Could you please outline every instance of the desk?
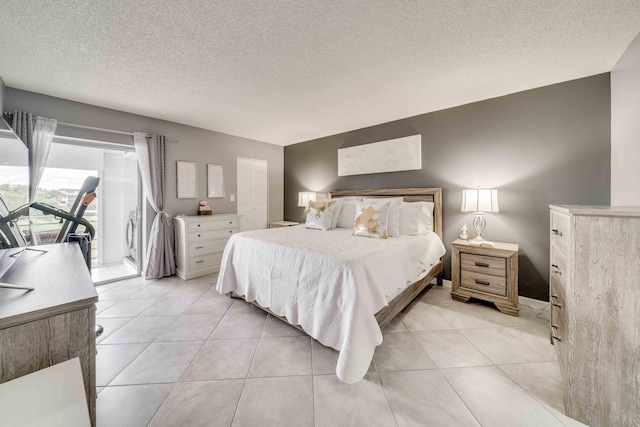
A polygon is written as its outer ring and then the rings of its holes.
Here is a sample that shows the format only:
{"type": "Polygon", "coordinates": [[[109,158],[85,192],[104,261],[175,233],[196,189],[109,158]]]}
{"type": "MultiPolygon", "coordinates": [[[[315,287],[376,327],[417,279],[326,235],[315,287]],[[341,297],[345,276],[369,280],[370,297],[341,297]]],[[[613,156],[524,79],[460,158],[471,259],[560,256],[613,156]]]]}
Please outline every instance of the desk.
{"type": "MultiPolygon", "coordinates": [[[[76,357],[80,359],[91,422],[95,427],[96,389],[95,362],[95,304],[99,299],[80,249],[75,243],[36,246],[48,252],[25,251],[6,274],[2,281],[12,284],[30,286],[36,288],[29,292],[20,290],[0,289],[0,384],[76,357]]],[[[11,251],[16,249],[9,249],[0,252],[11,251]]]]}

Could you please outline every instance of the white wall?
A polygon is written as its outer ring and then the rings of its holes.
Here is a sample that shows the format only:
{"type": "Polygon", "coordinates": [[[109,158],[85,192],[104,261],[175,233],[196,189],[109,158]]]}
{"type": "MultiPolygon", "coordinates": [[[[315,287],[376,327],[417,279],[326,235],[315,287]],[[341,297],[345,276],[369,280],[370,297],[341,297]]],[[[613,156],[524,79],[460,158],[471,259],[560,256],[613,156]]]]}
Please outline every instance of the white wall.
{"type": "Polygon", "coordinates": [[[611,72],[611,205],[619,205],[640,206],[640,33],[631,44],[611,72]]]}

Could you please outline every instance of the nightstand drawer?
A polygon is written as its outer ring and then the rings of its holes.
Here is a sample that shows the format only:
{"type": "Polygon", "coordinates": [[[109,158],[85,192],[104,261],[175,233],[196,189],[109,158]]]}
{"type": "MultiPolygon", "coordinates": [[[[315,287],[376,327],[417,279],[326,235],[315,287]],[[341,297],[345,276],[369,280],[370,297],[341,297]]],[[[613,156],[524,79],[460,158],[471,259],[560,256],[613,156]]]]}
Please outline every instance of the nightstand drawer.
{"type": "Polygon", "coordinates": [[[497,295],[506,296],[506,278],[487,274],[470,271],[465,271],[464,268],[461,272],[461,282],[460,286],[466,288],[488,293],[497,295]]]}
{"type": "Polygon", "coordinates": [[[506,277],[506,262],[505,258],[470,254],[466,253],[461,253],[461,271],[472,271],[480,273],[503,277],[506,277]]]}

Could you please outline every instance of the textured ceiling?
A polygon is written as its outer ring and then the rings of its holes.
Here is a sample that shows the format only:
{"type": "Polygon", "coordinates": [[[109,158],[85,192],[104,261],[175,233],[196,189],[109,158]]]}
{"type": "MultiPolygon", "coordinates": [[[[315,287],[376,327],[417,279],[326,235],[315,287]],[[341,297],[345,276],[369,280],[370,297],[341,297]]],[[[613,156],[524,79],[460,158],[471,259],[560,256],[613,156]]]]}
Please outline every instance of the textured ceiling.
{"type": "Polygon", "coordinates": [[[214,1],[66,0],[62,1],[2,0],[0,8],[0,74],[8,86],[159,118],[277,144],[286,145],[533,88],[610,71],[640,29],[640,0],[500,0],[496,1],[448,0],[310,1],[298,0],[214,1]]]}

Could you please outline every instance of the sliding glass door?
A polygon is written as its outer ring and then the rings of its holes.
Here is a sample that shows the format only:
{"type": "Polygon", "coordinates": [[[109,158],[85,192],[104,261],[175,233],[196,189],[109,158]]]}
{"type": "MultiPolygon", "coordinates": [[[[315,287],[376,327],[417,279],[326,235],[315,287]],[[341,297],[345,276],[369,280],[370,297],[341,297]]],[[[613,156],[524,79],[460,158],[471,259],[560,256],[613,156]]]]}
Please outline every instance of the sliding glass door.
{"type": "MultiPolygon", "coordinates": [[[[100,182],[96,190],[97,196],[88,206],[83,216],[96,228],[96,235],[91,243],[92,279],[98,284],[139,275],[141,270],[140,237],[141,188],[136,156],[132,146],[71,139],[55,138],[41,182],[37,192],[36,200],[67,210],[72,206],[78,196],[79,190],[87,177],[93,176],[99,178],[100,182]]],[[[38,240],[42,244],[49,242],[55,238],[60,227],[59,221],[49,215],[41,215],[31,218],[38,240]]]]}

